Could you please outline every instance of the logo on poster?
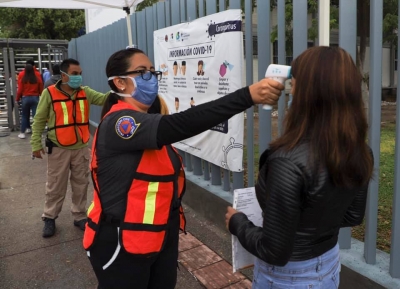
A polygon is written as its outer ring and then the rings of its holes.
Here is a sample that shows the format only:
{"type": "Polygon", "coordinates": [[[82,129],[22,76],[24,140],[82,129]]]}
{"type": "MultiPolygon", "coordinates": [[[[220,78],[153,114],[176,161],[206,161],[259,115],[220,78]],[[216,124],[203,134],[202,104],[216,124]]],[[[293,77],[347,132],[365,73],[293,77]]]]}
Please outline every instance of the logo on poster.
{"type": "Polygon", "coordinates": [[[181,41],[182,41],[186,40],[190,38],[190,34],[185,32],[181,32],[180,38],[181,36],[181,41]]]}

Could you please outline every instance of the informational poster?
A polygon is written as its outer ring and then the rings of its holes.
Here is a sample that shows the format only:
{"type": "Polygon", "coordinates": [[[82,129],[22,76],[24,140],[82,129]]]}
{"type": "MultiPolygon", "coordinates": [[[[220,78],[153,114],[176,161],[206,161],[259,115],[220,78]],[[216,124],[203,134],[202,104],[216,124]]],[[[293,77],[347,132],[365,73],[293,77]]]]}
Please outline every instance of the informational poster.
{"type": "MultiPolygon", "coordinates": [[[[254,187],[245,188],[234,190],[233,204],[233,208],[247,215],[250,221],[256,226],[262,227],[262,223],[263,219],[262,215],[262,211],[257,200],[254,187]]],[[[254,265],[254,262],[256,257],[243,248],[239,241],[237,237],[232,235],[232,262],[233,272],[242,269],[247,268],[254,265]]]]}
{"type": "MultiPolygon", "coordinates": [[[[182,112],[194,106],[220,98],[242,87],[243,43],[241,10],[229,10],[197,19],[191,22],[181,24],[158,30],[154,32],[155,69],[163,72],[162,79],[159,83],[159,93],[165,100],[171,114],[182,112]]],[[[245,114],[241,113],[205,132],[193,137],[174,144],[175,147],[226,169],[237,172],[242,171],[244,118],[245,114]]]]}

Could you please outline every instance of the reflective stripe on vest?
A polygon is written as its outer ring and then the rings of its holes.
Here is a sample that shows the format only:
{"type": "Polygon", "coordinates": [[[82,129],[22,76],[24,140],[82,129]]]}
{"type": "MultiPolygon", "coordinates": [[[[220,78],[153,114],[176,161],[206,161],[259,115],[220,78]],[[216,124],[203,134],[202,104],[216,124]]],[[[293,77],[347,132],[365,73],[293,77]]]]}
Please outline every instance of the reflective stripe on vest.
{"type": "Polygon", "coordinates": [[[86,105],[87,105],[87,101],[80,99],[79,98],[78,103],[79,109],[81,113],[80,114],[80,121],[78,122],[82,123],[86,123],[87,122],[87,118],[85,114],[87,110],[86,105]]]}
{"type": "Polygon", "coordinates": [[[85,91],[81,90],[77,92],[74,101],[69,97],[59,90],[55,86],[51,86],[46,89],[48,89],[52,102],[53,109],[55,116],[55,122],[53,127],[49,127],[49,131],[55,129],[55,133],[58,143],[63,146],[70,146],[75,144],[79,141],[78,134],[83,143],[87,143],[90,137],[88,117],[89,111],[89,105],[86,96],[85,91]]]}
{"type": "Polygon", "coordinates": [[[159,182],[150,182],[148,186],[148,190],[146,195],[145,204],[145,208],[144,212],[143,223],[148,224],[153,224],[154,222],[154,218],[156,206],[156,198],[158,190],[159,184],[159,182]]]}

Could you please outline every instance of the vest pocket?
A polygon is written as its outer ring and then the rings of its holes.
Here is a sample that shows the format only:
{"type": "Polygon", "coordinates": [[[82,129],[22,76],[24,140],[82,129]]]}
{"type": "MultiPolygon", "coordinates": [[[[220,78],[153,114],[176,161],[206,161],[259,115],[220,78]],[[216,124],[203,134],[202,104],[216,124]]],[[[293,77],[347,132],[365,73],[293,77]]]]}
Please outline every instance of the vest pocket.
{"type": "Polygon", "coordinates": [[[122,230],[122,234],[121,237],[123,241],[123,246],[126,251],[132,254],[146,254],[157,253],[161,251],[165,238],[166,231],[164,230],[160,232],[140,231],[122,230]]]}

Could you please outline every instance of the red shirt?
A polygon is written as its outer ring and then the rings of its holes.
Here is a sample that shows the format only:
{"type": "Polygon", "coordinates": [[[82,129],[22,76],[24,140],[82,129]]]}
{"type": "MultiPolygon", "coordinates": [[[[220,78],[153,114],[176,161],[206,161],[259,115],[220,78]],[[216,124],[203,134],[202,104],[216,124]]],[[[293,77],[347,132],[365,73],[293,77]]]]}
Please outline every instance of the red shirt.
{"type": "MultiPolygon", "coordinates": [[[[25,71],[25,69],[19,73],[18,76],[18,84],[19,86],[21,82],[23,77],[24,77],[25,71]]],[[[42,80],[42,78],[40,72],[36,69],[35,65],[33,68],[36,76],[37,76],[38,79],[42,80]]]]}
{"type": "Polygon", "coordinates": [[[22,79],[24,75],[24,71],[23,71],[19,74],[18,81],[18,88],[16,97],[16,101],[20,101],[21,97],[24,96],[40,96],[43,90],[43,83],[39,72],[37,71],[39,73],[39,77],[35,70],[35,72],[37,80],[37,83],[33,84],[29,83],[24,83],[23,84],[22,79]]]}

